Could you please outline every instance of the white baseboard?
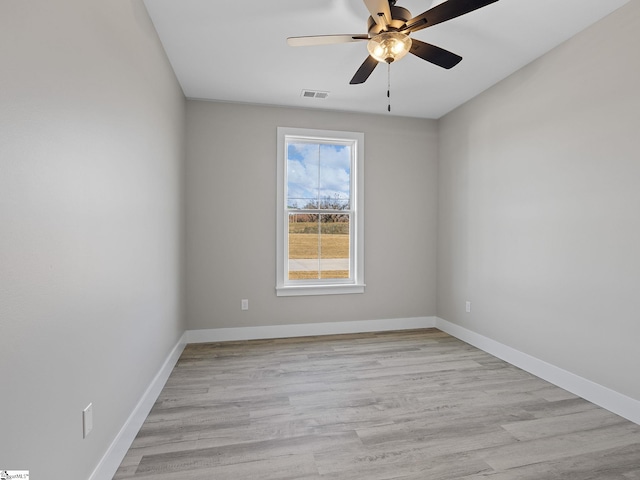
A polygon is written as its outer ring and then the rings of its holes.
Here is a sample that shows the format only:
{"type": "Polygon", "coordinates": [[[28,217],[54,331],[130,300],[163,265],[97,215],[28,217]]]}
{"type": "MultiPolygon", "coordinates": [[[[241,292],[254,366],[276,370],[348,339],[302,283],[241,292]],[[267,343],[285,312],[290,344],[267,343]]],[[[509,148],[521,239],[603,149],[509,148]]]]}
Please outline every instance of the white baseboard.
{"type": "Polygon", "coordinates": [[[436,316],[435,326],[441,330],[494,356],[591,402],[635,423],[640,425],[640,401],[636,400],[603,386],[524,353],[436,316]]]}
{"type": "Polygon", "coordinates": [[[186,345],[186,331],[172,350],[131,414],[88,480],[111,480],[116,472],[157,399],[186,345]]]}
{"type": "Polygon", "coordinates": [[[436,326],[436,317],[414,317],[410,318],[358,321],[314,323],[310,324],[277,325],[253,327],[221,328],[216,329],[190,330],[186,332],[187,343],[202,343],[226,341],[296,337],[353,333],[361,333],[412,329],[427,328],[432,328],[436,326]]]}

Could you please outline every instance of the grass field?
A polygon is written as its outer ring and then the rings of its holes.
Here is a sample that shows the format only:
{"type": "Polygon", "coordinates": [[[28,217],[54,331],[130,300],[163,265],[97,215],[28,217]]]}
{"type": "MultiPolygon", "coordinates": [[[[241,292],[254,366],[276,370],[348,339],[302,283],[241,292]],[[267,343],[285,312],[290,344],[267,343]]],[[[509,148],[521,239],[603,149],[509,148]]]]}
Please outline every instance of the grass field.
{"type": "Polygon", "coordinates": [[[318,271],[289,271],[289,279],[292,280],[317,279],[328,279],[349,278],[349,270],[323,270],[320,275],[318,271]]]}
{"type": "MultiPolygon", "coordinates": [[[[345,221],[346,222],[331,222],[321,223],[320,227],[322,234],[340,234],[349,235],[349,223],[345,221]]],[[[289,222],[289,233],[317,234],[318,228],[318,223],[314,222],[289,222]]]]}
{"type": "Polygon", "coordinates": [[[289,234],[289,258],[294,259],[317,259],[320,249],[322,258],[349,258],[349,235],[323,235],[320,237],[316,234],[289,234]]]}
{"type": "Polygon", "coordinates": [[[349,224],[345,222],[321,224],[321,235],[318,235],[318,224],[310,222],[301,222],[297,223],[289,223],[289,258],[294,259],[317,259],[319,249],[323,258],[349,258],[349,224]]]}

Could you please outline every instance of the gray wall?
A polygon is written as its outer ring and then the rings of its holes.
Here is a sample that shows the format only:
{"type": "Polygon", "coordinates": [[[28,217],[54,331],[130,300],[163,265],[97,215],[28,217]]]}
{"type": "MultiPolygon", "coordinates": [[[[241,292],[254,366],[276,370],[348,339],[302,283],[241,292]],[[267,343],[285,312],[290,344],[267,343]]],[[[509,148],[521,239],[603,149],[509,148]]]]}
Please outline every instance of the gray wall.
{"type": "Polygon", "coordinates": [[[1,0],[0,9],[0,468],[28,469],[34,478],[86,480],[98,463],[183,332],[182,296],[182,165],[184,154],[184,98],[141,1],[31,0],[1,0]],[[94,430],[86,440],[82,438],[82,409],[92,401],[94,406],[94,430]]]}
{"type": "Polygon", "coordinates": [[[640,186],[640,56],[637,49],[640,44],[640,2],[634,1],[440,120],[439,125],[439,163],[438,316],[634,398],[640,400],[640,347],[640,186]],[[472,313],[465,313],[465,300],[472,301],[472,313]]]}
{"type": "Polygon", "coordinates": [[[274,325],[340,321],[404,318],[435,315],[437,135],[435,121],[371,115],[365,115],[196,101],[189,101],[187,109],[188,160],[186,173],[187,235],[187,316],[189,329],[274,325]],[[365,294],[307,297],[275,297],[276,262],[276,130],[278,126],[356,131],[365,133],[365,281],[367,285],[365,294]],[[250,310],[241,312],[240,300],[248,297],[250,310]]]}

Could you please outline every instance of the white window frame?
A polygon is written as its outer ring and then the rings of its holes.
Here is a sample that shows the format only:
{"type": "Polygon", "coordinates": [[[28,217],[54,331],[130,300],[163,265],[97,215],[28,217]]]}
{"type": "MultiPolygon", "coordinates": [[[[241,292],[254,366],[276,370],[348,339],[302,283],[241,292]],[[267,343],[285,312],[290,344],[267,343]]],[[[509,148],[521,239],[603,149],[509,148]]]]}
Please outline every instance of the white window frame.
{"type": "Polygon", "coordinates": [[[284,127],[277,127],[277,244],[276,292],[277,296],[289,296],[364,293],[365,288],[364,277],[364,134],[359,132],[335,131],[284,127]],[[351,250],[350,267],[353,274],[351,279],[288,280],[288,236],[289,232],[288,217],[289,211],[286,200],[287,196],[286,139],[291,137],[307,141],[348,142],[352,145],[351,184],[350,252],[351,250]]]}

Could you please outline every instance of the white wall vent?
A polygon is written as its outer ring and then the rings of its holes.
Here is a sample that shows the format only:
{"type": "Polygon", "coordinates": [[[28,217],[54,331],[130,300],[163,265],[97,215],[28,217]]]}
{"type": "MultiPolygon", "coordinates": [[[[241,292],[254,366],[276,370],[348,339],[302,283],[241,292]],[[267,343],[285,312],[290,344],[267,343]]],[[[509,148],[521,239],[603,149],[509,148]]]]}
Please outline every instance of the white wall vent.
{"type": "Polygon", "coordinates": [[[301,96],[307,98],[314,98],[325,99],[328,97],[329,93],[330,92],[322,91],[308,90],[304,89],[306,90],[302,90],[301,96]]]}

